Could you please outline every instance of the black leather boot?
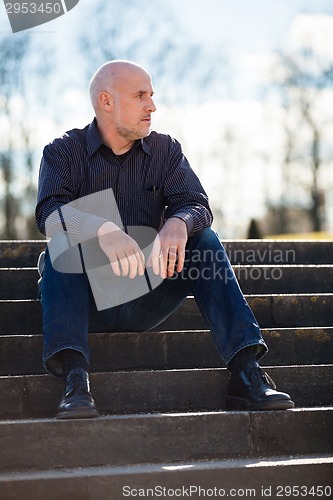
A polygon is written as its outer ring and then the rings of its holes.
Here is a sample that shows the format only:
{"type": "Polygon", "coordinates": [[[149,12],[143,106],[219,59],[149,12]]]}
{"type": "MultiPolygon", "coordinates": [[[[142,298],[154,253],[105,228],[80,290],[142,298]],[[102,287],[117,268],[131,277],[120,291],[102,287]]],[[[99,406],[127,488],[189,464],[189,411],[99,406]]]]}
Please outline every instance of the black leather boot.
{"type": "Polygon", "coordinates": [[[276,386],[272,379],[262,370],[257,362],[253,362],[246,366],[243,370],[238,373],[232,373],[230,377],[226,400],[226,410],[281,410],[293,408],[294,404],[289,395],[285,393],[276,391],[276,386]]]}
{"type": "Polygon", "coordinates": [[[96,408],[94,400],[90,392],[89,374],[82,368],[73,368],[67,375],[64,395],[58,407],[58,412],[56,416],[57,419],[91,418],[100,415],[96,408]]]}

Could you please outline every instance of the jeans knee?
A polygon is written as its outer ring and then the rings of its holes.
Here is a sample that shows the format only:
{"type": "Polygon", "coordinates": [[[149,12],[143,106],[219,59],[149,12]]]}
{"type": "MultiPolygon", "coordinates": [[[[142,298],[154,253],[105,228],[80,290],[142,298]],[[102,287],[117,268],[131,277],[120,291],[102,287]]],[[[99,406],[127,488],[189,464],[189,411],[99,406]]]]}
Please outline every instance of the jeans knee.
{"type": "Polygon", "coordinates": [[[224,247],[221,242],[217,232],[209,227],[196,234],[191,238],[189,240],[187,257],[189,261],[204,264],[202,263],[208,264],[217,263],[229,267],[229,259],[224,247]]]}
{"type": "Polygon", "coordinates": [[[190,238],[189,239],[189,245],[193,248],[197,247],[204,248],[223,248],[222,244],[216,231],[214,231],[211,227],[207,227],[190,238]]]}

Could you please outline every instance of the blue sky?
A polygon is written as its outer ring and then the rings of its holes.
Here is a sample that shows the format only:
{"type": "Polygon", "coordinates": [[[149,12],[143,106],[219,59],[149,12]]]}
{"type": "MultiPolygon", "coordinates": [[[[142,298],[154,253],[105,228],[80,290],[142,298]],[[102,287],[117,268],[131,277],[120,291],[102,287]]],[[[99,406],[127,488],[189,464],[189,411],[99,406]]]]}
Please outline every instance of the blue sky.
{"type": "Polygon", "coordinates": [[[277,47],[282,41],[293,18],[297,15],[303,13],[317,14],[322,13],[333,14],[333,0],[204,0],[168,0],[181,22],[191,35],[205,42],[211,42],[215,44],[224,40],[232,50],[258,50],[270,47],[277,47]]]}
{"type": "MultiPolygon", "coordinates": [[[[233,90],[235,97],[252,97],[254,82],[249,80],[251,69],[243,62],[247,55],[267,51],[281,47],[290,26],[296,16],[303,13],[322,14],[333,14],[333,0],[327,0],[154,0],[150,0],[152,18],[161,4],[165,7],[169,5],[170,12],[177,20],[180,29],[184,32],[186,39],[213,46],[221,49],[221,54],[225,52],[227,57],[231,63],[234,77],[233,90]]],[[[32,30],[45,37],[46,46],[54,41],[59,45],[66,44],[71,35],[80,24],[85,16],[85,11],[89,16],[91,0],[80,0],[79,4],[66,15],[32,30]]],[[[10,27],[2,1],[0,7],[0,30],[5,34],[10,33],[10,27]]],[[[68,73],[74,72],[76,57],[72,57],[66,45],[66,66],[68,73]]],[[[105,23],[112,24],[112,19],[108,18],[105,23]]],[[[145,28],[144,21],[141,20],[143,31],[145,28]]],[[[104,0],[112,5],[113,0],[104,0]]],[[[138,6],[141,0],[137,0],[138,6]]]]}
{"type": "Polygon", "coordinates": [[[189,37],[208,45],[221,46],[221,51],[225,50],[231,62],[235,79],[233,91],[236,98],[251,98],[257,89],[252,88],[257,85],[250,74],[251,70],[244,61],[248,55],[255,54],[278,49],[282,47],[291,24],[296,16],[303,14],[333,14],[333,0],[204,0],[168,0],[171,7],[176,14],[180,24],[187,32],[189,37]]]}
{"type": "MultiPolygon", "coordinates": [[[[239,50],[246,47],[250,50],[256,50],[271,46],[278,46],[291,21],[295,15],[302,13],[322,13],[333,14],[333,0],[198,0],[151,0],[152,16],[159,4],[169,5],[179,22],[190,36],[205,43],[218,43],[224,40],[232,50],[239,50]]],[[[34,30],[52,32],[59,30],[60,23],[65,22],[75,30],[75,19],[78,13],[83,13],[92,0],[80,0],[79,4],[71,12],[66,15],[66,22],[64,16],[34,30]]],[[[3,33],[6,29],[10,30],[9,22],[6,17],[5,8],[1,1],[0,10],[0,26],[3,33]]],[[[114,0],[104,0],[110,3],[114,0]]]]}
{"type": "MultiPolygon", "coordinates": [[[[212,45],[221,50],[221,54],[225,52],[227,57],[231,64],[235,80],[233,91],[236,97],[251,97],[253,82],[248,81],[251,70],[244,62],[247,55],[268,51],[281,47],[290,26],[296,16],[303,13],[322,14],[333,14],[333,0],[327,0],[154,0],[150,0],[152,19],[161,3],[165,7],[169,5],[170,12],[177,20],[180,30],[184,32],[185,39],[196,41],[205,45],[212,45]]],[[[37,33],[44,37],[46,47],[54,42],[58,45],[66,45],[64,50],[66,61],[66,67],[68,74],[74,71],[75,65],[75,57],[71,55],[67,42],[85,17],[85,12],[90,13],[91,0],[80,0],[79,4],[66,15],[30,31],[37,33]]],[[[0,34],[10,34],[10,27],[2,1],[0,7],[0,34]]],[[[106,25],[111,24],[113,20],[107,17],[106,25]]],[[[144,19],[141,19],[142,29],[145,30],[144,19]]],[[[115,0],[104,0],[111,5],[115,0]]],[[[136,2],[140,6],[140,0],[136,2]]]]}

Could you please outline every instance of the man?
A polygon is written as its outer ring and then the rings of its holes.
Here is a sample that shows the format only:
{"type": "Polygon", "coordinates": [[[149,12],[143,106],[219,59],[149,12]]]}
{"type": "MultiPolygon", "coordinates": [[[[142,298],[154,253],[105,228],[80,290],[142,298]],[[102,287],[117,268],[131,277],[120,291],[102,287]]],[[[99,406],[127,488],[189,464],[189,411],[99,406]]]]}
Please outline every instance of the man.
{"type": "Polygon", "coordinates": [[[62,251],[49,244],[46,252],[41,291],[43,309],[44,365],[49,372],[64,378],[65,390],[58,409],[57,418],[95,417],[99,414],[89,388],[89,358],[88,335],[89,328],[95,320],[106,331],[143,331],[154,328],[173,312],[189,294],[193,294],[200,309],[210,328],[217,350],[231,373],[226,404],[227,409],[263,410],[286,409],[295,406],[288,394],[276,391],[274,384],[256,362],[267,350],[256,320],[243,296],[217,234],[211,229],[212,217],[205,192],[182,152],[180,144],[169,136],[151,132],[151,116],[156,109],[153,98],[154,91],[150,75],[141,67],[130,61],[109,61],[97,71],[90,82],[90,95],[95,114],[93,122],[85,128],[70,131],[44,148],[40,171],[36,217],[38,228],[61,248],[62,237],[71,238],[71,245],[80,249],[67,269],[59,269],[56,258],[62,251]],[[92,196],[103,204],[103,195],[111,190],[115,207],[109,215],[76,204],[92,196]],[[132,227],[153,228],[157,234],[145,255],[146,243],[138,244],[139,238],[133,235],[132,227]],[[96,254],[102,254],[108,263],[101,268],[110,270],[109,278],[91,271],[100,264],[89,265],[96,254]],[[130,293],[143,279],[150,290],[140,292],[130,293]],[[100,307],[99,294],[110,297],[109,305],[100,307]],[[115,301],[120,283],[127,292],[115,301]],[[77,271],[75,259],[82,263],[82,271],[77,271]],[[154,276],[161,281],[152,285],[154,276]]]}

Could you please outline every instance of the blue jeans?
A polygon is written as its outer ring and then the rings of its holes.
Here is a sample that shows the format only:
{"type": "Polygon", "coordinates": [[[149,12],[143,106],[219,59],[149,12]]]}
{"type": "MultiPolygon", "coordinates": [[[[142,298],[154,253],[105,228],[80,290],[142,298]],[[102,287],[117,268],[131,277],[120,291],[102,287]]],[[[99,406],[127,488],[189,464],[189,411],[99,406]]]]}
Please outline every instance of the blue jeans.
{"type": "Polygon", "coordinates": [[[249,346],[257,346],[256,355],[258,359],[267,352],[267,347],[263,339],[257,322],[241,291],[223,246],[217,234],[209,227],[187,239],[185,265],[182,272],[164,280],[161,284],[147,294],[123,304],[100,311],[97,310],[91,291],[87,274],[71,274],[55,271],[51,263],[48,251],[46,252],[41,291],[42,297],[44,346],[43,361],[45,369],[54,375],[61,376],[61,365],[57,355],[62,349],[73,349],[79,351],[89,360],[88,331],[146,331],[154,328],[176,310],[188,295],[194,295],[197,304],[210,329],[214,343],[223,361],[227,364],[240,349],[249,346]]]}

